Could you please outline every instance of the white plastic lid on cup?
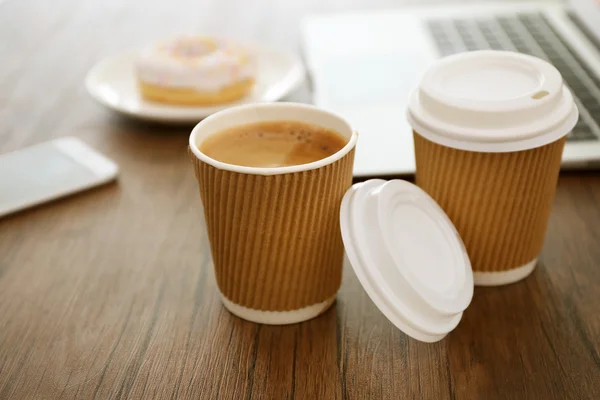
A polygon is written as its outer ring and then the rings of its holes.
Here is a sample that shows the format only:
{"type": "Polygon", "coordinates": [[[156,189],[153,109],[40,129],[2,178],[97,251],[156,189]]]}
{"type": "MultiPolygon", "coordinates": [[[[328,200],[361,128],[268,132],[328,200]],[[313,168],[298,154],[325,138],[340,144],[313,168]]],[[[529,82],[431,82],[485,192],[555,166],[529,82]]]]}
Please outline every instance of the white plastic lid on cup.
{"type": "Polygon", "coordinates": [[[414,130],[427,139],[445,146],[469,151],[492,152],[504,152],[517,151],[539,147],[557,140],[571,131],[578,118],[578,111],[570,92],[563,83],[560,73],[554,66],[538,58],[513,52],[487,50],[461,53],[441,59],[426,71],[418,88],[412,93],[409,103],[407,117],[414,130]]]}
{"type": "Polygon", "coordinates": [[[440,340],[457,326],[473,295],[474,286],[471,265],[462,241],[450,220],[434,200],[421,189],[409,182],[398,180],[370,180],[355,185],[345,193],[342,203],[340,215],[342,236],[348,257],[359,280],[374,303],[393,324],[411,337],[424,342],[434,342],[440,340]]]}

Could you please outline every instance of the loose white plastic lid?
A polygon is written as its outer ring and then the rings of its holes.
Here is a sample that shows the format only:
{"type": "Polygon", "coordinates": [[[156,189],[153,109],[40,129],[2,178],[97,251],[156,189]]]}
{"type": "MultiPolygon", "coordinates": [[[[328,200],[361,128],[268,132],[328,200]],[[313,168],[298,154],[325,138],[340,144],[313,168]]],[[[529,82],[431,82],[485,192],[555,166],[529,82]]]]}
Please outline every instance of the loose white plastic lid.
{"type": "Polygon", "coordinates": [[[530,56],[513,52],[487,50],[461,53],[441,59],[431,66],[423,76],[419,86],[411,95],[407,113],[408,119],[414,130],[431,141],[450,147],[471,151],[492,152],[508,152],[535,148],[552,142],[567,134],[577,122],[578,111],[570,92],[563,83],[561,75],[555,67],[543,60],[530,56]]]}
{"type": "Polygon", "coordinates": [[[450,220],[436,202],[422,190],[409,182],[398,180],[387,181],[374,179],[352,186],[343,197],[340,215],[342,236],[348,257],[359,280],[374,303],[393,324],[408,335],[420,341],[431,342],[439,341],[456,327],[472,298],[474,286],[471,265],[462,241],[450,220]]]}

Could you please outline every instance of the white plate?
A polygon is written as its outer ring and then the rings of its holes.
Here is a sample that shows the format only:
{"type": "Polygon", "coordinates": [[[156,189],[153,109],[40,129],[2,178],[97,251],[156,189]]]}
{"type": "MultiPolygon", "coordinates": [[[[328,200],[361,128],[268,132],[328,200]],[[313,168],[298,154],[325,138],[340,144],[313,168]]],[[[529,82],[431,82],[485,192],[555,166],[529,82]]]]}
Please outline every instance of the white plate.
{"type": "Polygon", "coordinates": [[[276,101],[289,94],[301,84],[305,75],[305,70],[302,63],[295,55],[285,52],[258,47],[254,47],[250,50],[256,55],[257,63],[257,70],[256,83],[252,91],[243,98],[237,101],[217,106],[179,106],[150,102],[142,99],[138,91],[134,71],[134,61],[137,53],[129,53],[105,59],[94,66],[88,73],[85,80],[86,87],[91,96],[101,104],[120,113],[141,119],[165,122],[196,122],[218,111],[240,104],[276,101]]]}

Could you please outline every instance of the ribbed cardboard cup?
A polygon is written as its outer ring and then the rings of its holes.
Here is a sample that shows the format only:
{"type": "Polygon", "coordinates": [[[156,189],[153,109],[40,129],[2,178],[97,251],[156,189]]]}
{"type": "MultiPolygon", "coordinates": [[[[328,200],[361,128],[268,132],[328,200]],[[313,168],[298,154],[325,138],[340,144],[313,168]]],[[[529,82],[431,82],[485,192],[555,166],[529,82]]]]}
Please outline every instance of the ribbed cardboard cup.
{"type": "Polygon", "coordinates": [[[475,275],[475,283],[480,285],[493,284],[496,278],[503,278],[512,281],[528,275],[533,269],[543,245],[560,167],[565,137],[538,148],[515,152],[499,153],[472,152],[452,148],[437,144],[414,132],[415,153],[417,167],[416,184],[423,189],[441,206],[452,221],[463,240],[475,275]]]}
{"type": "Polygon", "coordinates": [[[416,181],[444,210],[452,221],[463,240],[472,265],[475,285],[503,285],[523,279],[533,271],[543,244],[558,177],[565,138],[577,121],[578,113],[569,90],[564,86],[559,71],[546,62],[536,58],[512,52],[482,51],[461,54],[443,59],[432,66],[423,77],[420,86],[412,95],[408,115],[413,131],[417,172],[416,181]]]}
{"type": "Polygon", "coordinates": [[[189,149],[200,191],[217,282],[225,306],[235,315],[255,322],[273,324],[295,323],[315,317],[327,309],[333,302],[340,286],[344,253],[339,224],[339,210],[344,193],[351,186],[354,152],[357,136],[346,121],[333,114],[308,105],[288,103],[277,103],[235,107],[215,114],[200,122],[193,130],[190,137],[189,149]],[[278,121],[299,121],[332,129],[348,140],[346,146],[332,156],[309,164],[277,168],[255,168],[226,164],[210,158],[198,149],[205,138],[231,127],[257,122],[278,121]]]}

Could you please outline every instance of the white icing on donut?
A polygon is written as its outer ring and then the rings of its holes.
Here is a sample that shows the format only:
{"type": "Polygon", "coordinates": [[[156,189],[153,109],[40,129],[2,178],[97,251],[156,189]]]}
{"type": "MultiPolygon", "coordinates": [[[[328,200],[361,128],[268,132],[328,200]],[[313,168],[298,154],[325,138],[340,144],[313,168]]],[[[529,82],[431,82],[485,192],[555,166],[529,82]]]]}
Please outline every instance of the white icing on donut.
{"type": "Polygon", "coordinates": [[[229,42],[203,37],[182,37],[170,42],[160,44],[146,49],[141,53],[136,62],[136,72],[139,79],[144,82],[160,86],[182,88],[194,88],[201,91],[216,91],[222,88],[253,77],[255,73],[255,61],[251,54],[229,42]]]}

